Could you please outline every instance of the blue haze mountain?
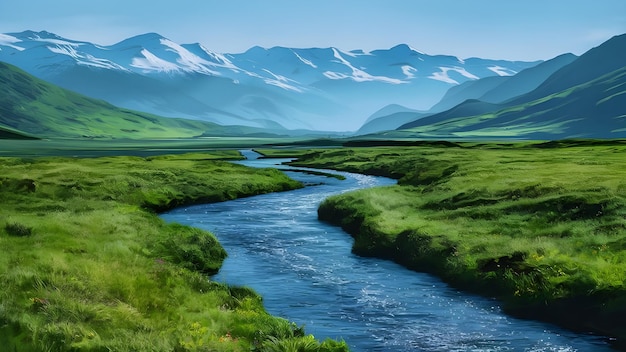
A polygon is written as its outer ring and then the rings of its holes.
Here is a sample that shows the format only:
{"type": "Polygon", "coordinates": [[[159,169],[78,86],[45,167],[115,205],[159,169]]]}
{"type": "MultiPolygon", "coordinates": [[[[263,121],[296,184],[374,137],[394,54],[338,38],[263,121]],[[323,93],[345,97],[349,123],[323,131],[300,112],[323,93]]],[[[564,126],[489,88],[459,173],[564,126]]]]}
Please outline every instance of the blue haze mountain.
{"type": "Polygon", "coordinates": [[[48,32],[25,32],[0,34],[0,60],[13,64],[38,77],[65,88],[123,107],[171,117],[189,118],[229,125],[242,125],[276,129],[302,129],[340,131],[355,131],[372,112],[390,104],[400,104],[416,110],[426,110],[440,99],[451,86],[489,76],[510,75],[539,63],[472,58],[465,61],[453,56],[424,54],[406,45],[399,45],[389,49],[366,52],[360,50],[344,51],[337,48],[268,48],[254,47],[241,54],[215,53],[199,44],[178,44],[156,33],[140,35],[110,46],[105,46],[63,38],[48,32]]]}
{"type": "Polygon", "coordinates": [[[120,138],[142,139],[149,138],[188,138],[209,135],[232,136],[251,136],[266,135],[267,131],[252,127],[238,126],[222,126],[206,121],[190,120],[163,117],[116,107],[104,101],[91,98],[59,87],[37,78],[12,65],[0,62],[0,134],[0,138],[18,139],[47,138],[103,138],[107,139],[120,138]]]}
{"type": "Polygon", "coordinates": [[[415,120],[398,128],[403,136],[437,136],[441,138],[459,137],[468,138],[520,138],[553,139],[582,137],[587,138],[626,138],[626,60],[626,35],[616,36],[599,46],[590,50],[557,70],[547,78],[536,88],[529,92],[496,104],[478,100],[468,100],[448,110],[426,117],[416,116],[415,120]]]}

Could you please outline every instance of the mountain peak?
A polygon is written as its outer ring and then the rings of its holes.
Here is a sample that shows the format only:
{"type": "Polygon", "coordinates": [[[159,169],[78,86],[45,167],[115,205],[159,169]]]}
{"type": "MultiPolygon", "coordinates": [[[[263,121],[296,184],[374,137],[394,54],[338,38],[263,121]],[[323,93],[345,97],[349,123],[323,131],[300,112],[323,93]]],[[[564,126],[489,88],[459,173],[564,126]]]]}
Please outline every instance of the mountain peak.
{"type": "Polygon", "coordinates": [[[389,49],[389,50],[393,52],[403,53],[412,54],[412,55],[417,54],[423,54],[423,53],[413,48],[406,44],[399,44],[389,49]]]}
{"type": "Polygon", "coordinates": [[[10,33],[10,35],[20,39],[23,40],[28,39],[26,40],[47,39],[63,39],[63,38],[53,33],[46,31],[39,31],[27,30],[22,32],[16,33],[10,33]]]}
{"type": "Polygon", "coordinates": [[[168,39],[157,33],[151,32],[131,37],[115,44],[114,47],[123,46],[135,46],[139,45],[140,46],[146,43],[158,42],[164,39],[168,39]]]}

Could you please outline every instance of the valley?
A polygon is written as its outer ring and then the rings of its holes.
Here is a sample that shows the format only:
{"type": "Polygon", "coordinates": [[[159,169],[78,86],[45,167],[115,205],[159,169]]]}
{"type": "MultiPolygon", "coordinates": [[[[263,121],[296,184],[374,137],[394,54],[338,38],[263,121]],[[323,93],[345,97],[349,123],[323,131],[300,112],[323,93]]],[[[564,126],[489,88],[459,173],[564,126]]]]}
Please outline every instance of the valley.
{"type": "Polygon", "coordinates": [[[66,38],[50,32],[29,30],[0,34],[0,244],[0,344],[16,351],[325,351],[560,350],[626,350],[626,276],[626,158],[626,34],[616,35],[578,55],[565,53],[543,60],[512,60],[427,54],[406,44],[370,50],[323,47],[254,46],[241,53],[217,53],[198,43],[180,44],[157,33],[139,34],[109,45],[66,38]]]}

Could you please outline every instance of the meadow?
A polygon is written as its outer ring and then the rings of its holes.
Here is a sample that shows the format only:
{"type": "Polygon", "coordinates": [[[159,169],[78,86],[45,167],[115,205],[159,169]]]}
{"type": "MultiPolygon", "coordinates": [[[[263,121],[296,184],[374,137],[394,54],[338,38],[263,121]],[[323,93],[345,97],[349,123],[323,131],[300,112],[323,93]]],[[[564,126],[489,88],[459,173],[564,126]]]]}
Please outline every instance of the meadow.
{"type": "Polygon", "coordinates": [[[4,157],[0,158],[0,286],[0,344],[4,350],[19,351],[347,351],[346,343],[330,340],[320,342],[292,322],[269,315],[263,308],[262,298],[250,289],[211,281],[209,277],[218,271],[227,254],[213,235],[208,232],[176,224],[166,224],[157,213],[184,204],[220,201],[264,193],[298,188],[303,186],[274,169],[253,169],[223,161],[242,158],[237,151],[220,151],[144,157],[118,156],[91,158],[47,157],[4,157]]]}
{"type": "MultiPolygon", "coordinates": [[[[293,165],[333,169],[391,177],[398,180],[398,185],[352,192],[332,197],[322,203],[318,212],[320,219],[340,225],[355,238],[353,250],[356,254],[392,259],[412,269],[436,274],[455,287],[498,298],[507,312],[518,316],[549,321],[581,332],[592,332],[615,338],[618,345],[625,346],[626,332],[626,232],[626,143],[622,141],[563,141],[539,143],[483,143],[423,142],[398,146],[357,147],[327,150],[295,151],[299,158],[293,165]]],[[[269,156],[275,151],[260,150],[269,156]]]]}

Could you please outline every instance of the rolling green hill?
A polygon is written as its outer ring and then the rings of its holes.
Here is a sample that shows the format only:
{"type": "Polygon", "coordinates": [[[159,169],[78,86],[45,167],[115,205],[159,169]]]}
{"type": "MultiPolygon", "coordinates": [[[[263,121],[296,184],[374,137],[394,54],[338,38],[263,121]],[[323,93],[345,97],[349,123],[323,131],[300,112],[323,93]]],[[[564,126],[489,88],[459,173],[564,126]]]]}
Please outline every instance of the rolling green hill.
{"type": "Polygon", "coordinates": [[[443,119],[429,123],[423,123],[425,119],[418,120],[423,125],[400,131],[390,132],[391,135],[407,137],[412,136],[443,137],[509,138],[544,139],[580,138],[626,138],[626,105],[623,101],[626,97],[626,66],[597,79],[527,103],[503,108],[497,111],[478,114],[466,114],[462,117],[443,119]]]}
{"type": "Polygon", "coordinates": [[[34,77],[14,66],[0,62],[0,127],[0,138],[17,138],[21,139],[30,137],[49,138],[119,138],[142,139],[167,138],[187,138],[208,135],[239,136],[265,132],[264,130],[239,126],[223,126],[208,122],[184,119],[166,118],[116,107],[106,102],[86,97],[53,85],[34,77]]]}

